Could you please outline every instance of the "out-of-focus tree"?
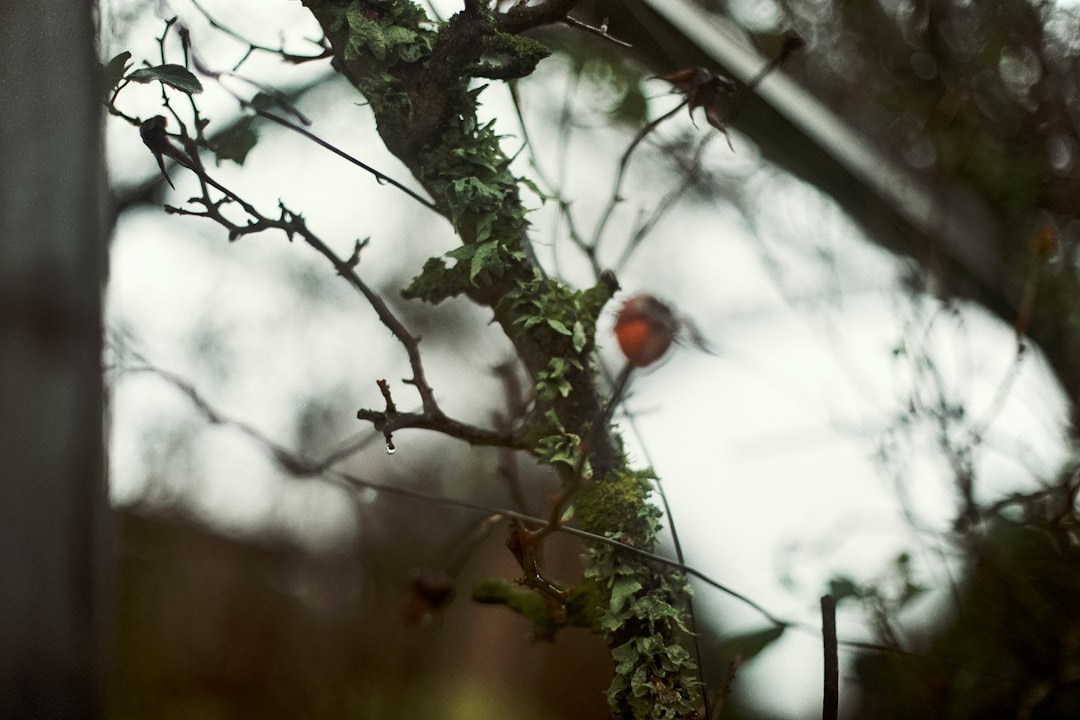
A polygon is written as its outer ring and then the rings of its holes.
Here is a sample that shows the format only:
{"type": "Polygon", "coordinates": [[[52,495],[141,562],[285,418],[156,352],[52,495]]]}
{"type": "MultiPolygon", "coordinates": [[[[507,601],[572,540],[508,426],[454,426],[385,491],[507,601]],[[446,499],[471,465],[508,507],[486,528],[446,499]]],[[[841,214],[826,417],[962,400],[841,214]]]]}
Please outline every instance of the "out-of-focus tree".
{"type": "Polygon", "coordinates": [[[756,44],[768,56],[780,45],[782,33],[794,31],[806,41],[804,60],[786,68],[798,86],[780,83],[741,105],[728,122],[755,141],[769,160],[820,187],[864,226],[870,239],[914,261],[912,284],[939,295],[975,301],[1038,345],[1057,375],[1070,404],[1075,425],[1080,427],[1080,329],[1074,309],[1080,296],[1075,267],[1080,199],[1080,49],[1076,42],[1080,11],[1074,6],[1049,1],[1015,0],[994,3],[898,0],[894,2],[771,2],[753,7],[744,3],[634,0],[614,8],[595,2],[594,15],[611,15],[611,23],[632,40],[646,63],[660,74],[685,65],[704,65],[745,81],[767,61],[745,49],[756,44]],[[822,125],[819,102],[843,123],[822,125]]]}

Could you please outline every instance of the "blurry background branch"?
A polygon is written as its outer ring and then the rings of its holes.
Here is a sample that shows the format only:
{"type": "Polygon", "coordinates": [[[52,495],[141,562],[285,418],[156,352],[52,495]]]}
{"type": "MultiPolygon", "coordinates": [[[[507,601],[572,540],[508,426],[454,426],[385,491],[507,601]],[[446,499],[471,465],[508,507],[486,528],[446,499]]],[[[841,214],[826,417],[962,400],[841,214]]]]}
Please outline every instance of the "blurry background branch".
{"type": "MultiPolygon", "coordinates": [[[[915,36],[873,2],[861,7],[830,2],[817,10],[817,26],[783,5],[796,30],[810,35],[809,60],[767,78],[730,119],[731,127],[754,142],[769,161],[823,190],[859,223],[872,241],[919,264],[938,292],[977,302],[1010,326],[1017,323],[1030,268],[1045,262],[1032,241],[1048,225],[1065,258],[1073,258],[1078,237],[1080,123],[1065,104],[1075,93],[1077,55],[1043,33],[1042,27],[1076,28],[1076,10],[1019,1],[996,4],[982,13],[963,3],[931,3],[923,10],[915,36]],[[902,119],[926,128],[932,161],[910,166],[911,145],[889,145],[875,103],[910,107],[902,119]],[[826,71],[829,38],[861,38],[864,57],[852,58],[848,67],[859,74],[849,77],[826,71]],[[1016,79],[975,77],[979,69],[1018,56],[1038,68],[1026,89],[1016,90],[1016,79]],[[911,98],[889,98],[879,89],[891,87],[887,73],[900,73],[913,80],[911,98]],[[989,38],[977,55],[964,40],[948,45],[953,32],[989,38]],[[911,67],[934,62],[925,81],[911,67]],[[837,29],[822,33],[820,19],[825,17],[837,29]]],[[[611,30],[629,41],[638,57],[658,75],[697,64],[721,72],[745,84],[768,63],[749,35],[729,19],[693,0],[628,0],[613,7],[585,2],[581,11],[609,17],[611,30]]],[[[1023,327],[1044,353],[1069,397],[1075,427],[1080,419],[1080,328],[1065,309],[1080,305],[1080,285],[1073,270],[1044,269],[1033,319],[1023,327]]],[[[759,37],[761,44],[779,44],[781,32],[759,37]]]]}

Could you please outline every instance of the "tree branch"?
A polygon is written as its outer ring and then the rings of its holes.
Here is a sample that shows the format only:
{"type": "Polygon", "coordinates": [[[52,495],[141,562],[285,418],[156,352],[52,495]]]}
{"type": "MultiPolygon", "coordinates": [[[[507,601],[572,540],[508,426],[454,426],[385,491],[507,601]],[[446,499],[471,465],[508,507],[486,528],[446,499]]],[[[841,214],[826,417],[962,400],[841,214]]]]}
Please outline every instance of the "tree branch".
{"type": "Polygon", "coordinates": [[[543,25],[564,22],[568,14],[581,0],[548,0],[538,5],[528,5],[524,2],[518,2],[509,10],[496,16],[496,26],[499,31],[513,34],[517,34],[543,25]]]}

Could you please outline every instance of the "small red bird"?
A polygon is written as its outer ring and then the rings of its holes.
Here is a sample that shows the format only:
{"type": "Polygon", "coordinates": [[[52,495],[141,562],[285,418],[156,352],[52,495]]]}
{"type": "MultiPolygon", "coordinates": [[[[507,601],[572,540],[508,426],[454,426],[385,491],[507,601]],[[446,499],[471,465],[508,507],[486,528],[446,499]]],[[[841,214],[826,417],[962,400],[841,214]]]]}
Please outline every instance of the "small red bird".
{"type": "Polygon", "coordinates": [[[639,368],[648,366],[663,356],[674,341],[687,340],[697,348],[709,354],[715,354],[696,326],[690,319],[677,315],[670,306],[650,294],[643,293],[631,297],[624,303],[617,316],[614,331],[621,350],[631,366],[639,368]]]}
{"type": "Polygon", "coordinates": [[[639,294],[628,299],[618,313],[614,329],[615,335],[621,349],[630,364],[635,367],[644,367],[650,365],[664,355],[672,343],[680,327],[680,321],[669,306],[650,294],[639,294]]]}

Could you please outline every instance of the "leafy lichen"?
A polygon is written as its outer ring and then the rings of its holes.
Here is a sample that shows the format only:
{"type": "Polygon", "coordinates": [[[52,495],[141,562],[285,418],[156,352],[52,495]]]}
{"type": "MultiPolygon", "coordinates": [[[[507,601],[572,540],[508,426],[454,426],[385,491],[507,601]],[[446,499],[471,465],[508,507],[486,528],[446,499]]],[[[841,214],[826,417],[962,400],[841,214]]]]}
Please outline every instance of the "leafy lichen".
{"type": "MultiPolygon", "coordinates": [[[[539,42],[498,32],[485,3],[471,3],[445,23],[429,24],[418,6],[408,0],[302,0],[315,11],[335,51],[335,64],[368,98],[384,142],[422,184],[440,212],[451,221],[463,244],[443,257],[431,258],[404,291],[405,296],[434,303],[463,294],[491,309],[534,381],[536,404],[524,433],[534,454],[556,469],[569,488],[586,479],[583,491],[573,499],[576,515],[586,530],[648,550],[654,545],[660,513],[649,501],[651,474],[627,470],[609,427],[593,427],[603,410],[593,357],[597,319],[617,288],[613,277],[604,277],[593,287],[579,292],[543,275],[523,251],[529,222],[520,195],[521,179],[514,176],[493,124],[477,122],[477,104],[483,88],[470,85],[475,76],[505,78],[526,76],[548,52],[539,42]],[[581,461],[588,442],[588,463],[581,461]]],[[[683,630],[681,603],[688,592],[685,578],[606,545],[588,547],[585,575],[565,600],[499,580],[480,584],[473,595],[478,601],[504,604],[531,620],[536,637],[550,638],[566,624],[588,625],[610,644],[618,670],[608,693],[613,713],[620,717],[689,717],[695,704],[694,666],[676,639],[683,630]]]]}

